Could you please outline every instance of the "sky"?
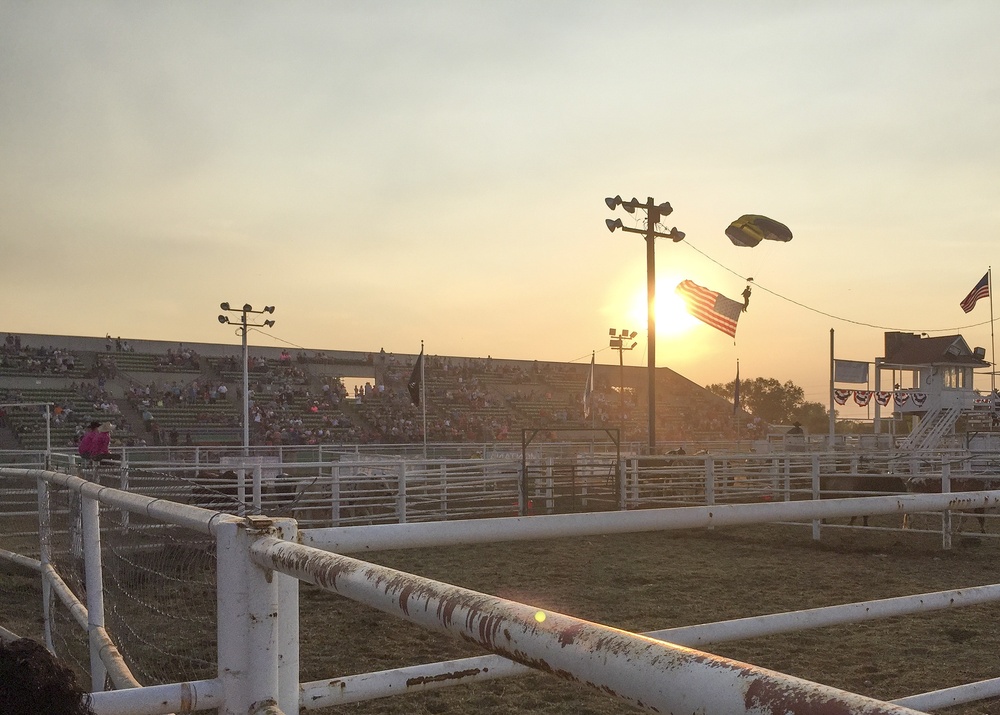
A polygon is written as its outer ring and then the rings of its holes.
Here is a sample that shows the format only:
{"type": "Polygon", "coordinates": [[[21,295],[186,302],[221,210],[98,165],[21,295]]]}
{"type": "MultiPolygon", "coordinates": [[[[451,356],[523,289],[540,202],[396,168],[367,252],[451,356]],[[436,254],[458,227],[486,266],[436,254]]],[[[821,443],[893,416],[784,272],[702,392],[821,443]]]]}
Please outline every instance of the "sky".
{"type": "Polygon", "coordinates": [[[0,0],[0,331],[239,344],[232,327],[218,324],[219,303],[274,305],[275,327],[250,333],[250,345],[417,353],[423,340],[428,354],[567,361],[618,364],[619,354],[608,347],[608,328],[637,330],[637,348],[622,357],[630,365],[647,364],[646,249],[642,235],[607,231],[608,217],[642,229],[641,217],[605,206],[608,195],[670,202],[674,212],[661,222],[686,234],[684,241],[656,240],[657,362],[703,385],[733,380],[738,359],[742,378],[769,377],[803,386],[807,400],[829,404],[830,329],[839,359],[874,361],[887,330],[961,335],[993,355],[989,300],[966,315],[958,305],[992,264],[1000,228],[1000,45],[1000,2],[978,1],[545,2],[512,0],[501,2],[71,2],[0,0]],[[734,339],[677,311],[673,288],[685,278],[737,300],[751,276],[755,287],[734,339]],[[743,214],[764,214],[789,226],[795,238],[747,249],[731,245],[724,228],[743,214]]]}

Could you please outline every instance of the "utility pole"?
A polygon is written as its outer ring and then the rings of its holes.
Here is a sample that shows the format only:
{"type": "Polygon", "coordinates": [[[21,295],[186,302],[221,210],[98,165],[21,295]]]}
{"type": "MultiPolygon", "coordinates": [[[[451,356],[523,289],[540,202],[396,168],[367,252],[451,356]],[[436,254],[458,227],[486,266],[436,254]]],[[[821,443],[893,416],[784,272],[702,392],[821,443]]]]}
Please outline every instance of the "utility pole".
{"type": "Polygon", "coordinates": [[[655,359],[656,343],[655,320],[655,253],[654,244],[655,238],[669,238],[675,242],[682,240],[686,235],[674,227],[668,232],[660,232],[656,230],[661,218],[669,215],[673,210],[668,201],[657,205],[651,196],[643,204],[633,197],[630,201],[623,201],[619,195],[612,198],[606,198],[605,202],[612,211],[620,205],[630,214],[634,214],[637,208],[646,211],[646,229],[625,227],[620,219],[606,219],[606,225],[611,232],[620,229],[626,232],[637,233],[644,236],[646,243],[648,316],[648,385],[649,441],[648,450],[651,455],[656,453],[655,402],[655,359]]]}
{"type": "Polygon", "coordinates": [[[231,308],[229,302],[224,302],[220,304],[220,310],[242,314],[239,322],[234,322],[226,315],[219,315],[218,319],[221,324],[237,325],[237,331],[242,337],[243,389],[243,430],[242,449],[244,461],[249,457],[249,448],[250,444],[249,431],[249,358],[247,337],[249,328],[256,327],[271,327],[275,324],[275,320],[265,320],[261,323],[248,323],[248,314],[273,314],[275,306],[266,306],[263,310],[255,311],[250,304],[246,304],[241,308],[231,308]]]}

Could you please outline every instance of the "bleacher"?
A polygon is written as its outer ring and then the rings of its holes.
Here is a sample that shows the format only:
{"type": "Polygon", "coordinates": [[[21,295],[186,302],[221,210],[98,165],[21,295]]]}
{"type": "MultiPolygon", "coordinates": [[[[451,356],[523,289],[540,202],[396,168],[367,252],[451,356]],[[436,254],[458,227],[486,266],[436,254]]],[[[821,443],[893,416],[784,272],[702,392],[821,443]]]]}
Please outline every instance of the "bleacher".
{"type": "MultiPolygon", "coordinates": [[[[644,370],[629,369],[630,398],[625,425],[621,420],[618,366],[597,365],[598,383],[595,393],[603,409],[583,418],[583,393],[590,365],[429,356],[425,368],[425,406],[416,409],[410,402],[406,388],[414,358],[384,357],[382,362],[368,354],[310,359],[306,354],[278,359],[276,350],[265,356],[251,353],[250,380],[256,408],[266,410],[273,424],[260,426],[251,418],[253,440],[312,438],[321,429],[324,439],[365,442],[419,441],[426,411],[429,437],[444,440],[489,440],[524,428],[609,426],[622,428],[623,435],[642,439],[647,429],[644,370]],[[336,376],[337,365],[365,365],[388,390],[385,396],[355,401],[349,397],[335,405],[323,404],[322,382],[336,376]]],[[[121,413],[111,419],[117,426],[115,440],[169,445],[174,437],[180,445],[239,445],[242,440],[242,354],[231,348],[216,349],[209,357],[195,354],[181,362],[174,342],[172,351],[106,349],[100,338],[98,346],[75,351],[73,371],[61,370],[62,376],[102,381],[121,413]],[[151,396],[150,405],[158,430],[146,431],[140,417],[142,406],[127,396],[133,386],[150,384],[160,393],[175,381],[185,396],[151,396]],[[197,383],[200,390],[223,383],[229,388],[228,399],[211,400],[201,391],[195,399],[187,392],[197,383]]],[[[678,375],[665,370],[657,378],[657,423],[661,439],[683,438],[693,423],[723,432],[730,426],[731,404],[678,375]]],[[[74,441],[79,425],[93,419],[107,421],[108,413],[95,414],[94,406],[74,391],[19,391],[16,400],[61,403],[70,407],[72,417],[52,429],[53,446],[63,446],[74,441]]],[[[42,448],[45,440],[44,420],[28,409],[23,416],[10,411],[9,426],[23,448],[42,448]]],[[[0,387],[37,374],[42,367],[20,348],[3,352],[0,387]]]]}
{"type": "Polygon", "coordinates": [[[240,403],[226,400],[213,403],[184,403],[176,405],[156,405],[149,408],[159,432],[158,440],[152,431],[146,431],[144,427],[139,429],[139,436],[150,445],[156,440],[165,445],[173,444],[171,433],[176,432],[178,444],[212,445],[227,444],[239,444],[242,438],[242,414],[240,403]]]}
{"type": "Polygon", "coordinates": [[[32,450],[44,450],[50,440],[53,447],[66,447],[74,445],[85,427],[90,421],[111,422],[115,427],[114,437],[119,440],[128,440],[132,433],[130,426],[120,414],[104,412],[97,408],[75,389],[63,387],[41,387],[27,388],[23,387],[16,389],[0,389],[0,403],[26,403],[25,407],[8,407],[4,409],[7,423],[22,448],[32,450]],[[50,422],[48,432],[46,428],[44,403],[49,405],[50,422]]]}
{"type": "Polygon", "coordinates": [[[200,366],[190,363],[176,363],[168,362],[165,355],[158,355],[134,352],[108,352],[102,356],[98,355],[98,359],[111,360],[119,372],[126,373],[177,373],[195,375],[201,372],[200,366]]]}

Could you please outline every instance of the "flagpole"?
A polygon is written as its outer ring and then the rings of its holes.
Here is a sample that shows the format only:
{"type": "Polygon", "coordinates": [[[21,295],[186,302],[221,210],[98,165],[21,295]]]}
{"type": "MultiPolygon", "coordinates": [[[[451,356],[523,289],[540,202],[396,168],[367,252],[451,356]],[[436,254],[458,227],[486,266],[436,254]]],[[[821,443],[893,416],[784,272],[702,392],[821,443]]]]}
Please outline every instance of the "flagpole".
{"type": "Polygon", "coordinates": [[[991,328],[991,394],[996,390],[995,380],[996,372],[995,354],[996,354],[994,331],[993,294],[992,296],[992,283],[991,266],[988,266],[988,282],[990,302],[991,318],[990,324],[991,328]]]}
{"type": "Polygon", "coordinates": [[[736,376],[734,382],[733,418],[736,423],[737,447],[738,452],[740,448],[741,438],[741,426],[742,420],[739,415],[740,391],[740,379],[739,360],[737,357],[736,366],[736,376]]]}
{"type": "Polygon", "coordinates": [[[829,411],[829,449],[832,451],[834,447],[835,429],[835,403],[834,396],[835,374],[835,360],[834,337],[835,332],[832,327],[830,330],[830,379],[829,402],[830,406],[829,411]]]}
{"type": "MultiPolygon", "coordinates": [[[[426,392],[425,369],[425,360],[421,358],[421,373],[420,377],[421,385],[421,402],[422,412],[423,434],[423,458],[427,459],[427,432],[426,409],[426,392]]],[[[421,344],[421,357],[424,353],[424,342],[422,339],[421,344]]]]}
{"type": "MultiPolygon", "coordinates": [[[[593,392],[598,386],[594,384],[594,360],[597,356],[597,350],[590,350],[590,378],[591,382],[590,389],[591,390],[590,397],[592,403],[595,396],[593,392]]],[[[597,411],[591,405],[590,412],[590,429],[597,429],[597,411]]],[[[592,454],[594,450],[594,433],[590,432],[590,450],[592,454]]]]}

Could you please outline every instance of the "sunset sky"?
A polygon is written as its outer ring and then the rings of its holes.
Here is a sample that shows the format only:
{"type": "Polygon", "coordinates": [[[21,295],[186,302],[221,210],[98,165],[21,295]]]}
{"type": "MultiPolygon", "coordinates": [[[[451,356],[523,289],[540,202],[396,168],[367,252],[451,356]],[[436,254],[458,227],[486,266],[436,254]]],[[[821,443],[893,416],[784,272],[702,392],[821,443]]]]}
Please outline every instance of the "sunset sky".
{"type": "Polygon", "coordinates": [[[688,234],[684,241],[656,243],[659,295],[666,300],[684,278],[738,300],[751,275],[756,287],[735,339],[661,307],[657,361],[703,385],[732,380],[738,358],[742,376],[794,380],[809,400],[828,404],[829,329],[836,329],[837,357],[869,361],[882,354],[885,330],[963,335],[992,354],[989,300],[965,315],[958,304],[993,263],[1000,230],[1000,2],[678,2],[63,2],[0,0],[0,331],[239,343],[239,338],[216,321],[220,301],[276,306],[274,329],[251,335],[257,345],[416,353],[423,339],[430,354],[569,361],[618,362],[608,343],[608,328],[634,328],[641,336],[627,363],[646,364],[645,247],[640,235],[607,232],[607,217],[638,227],[636,217],[605,207],[605,196],[670,201],[675,212],[663,222],[688,234]],[[793,241],[737,249],[723,233],[731,221],[748,212],[771,216],[792,229],[793,241]]]}

